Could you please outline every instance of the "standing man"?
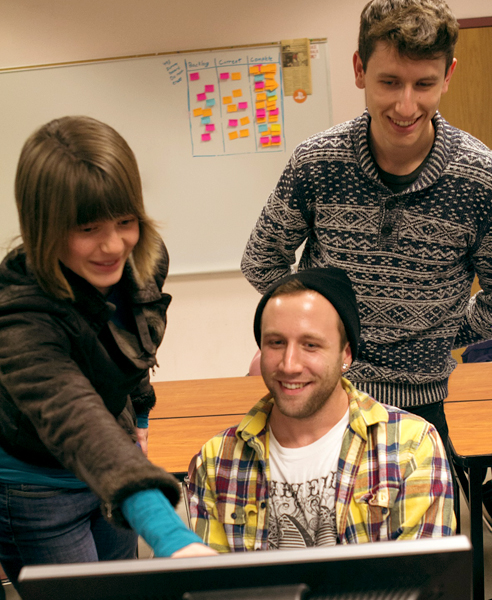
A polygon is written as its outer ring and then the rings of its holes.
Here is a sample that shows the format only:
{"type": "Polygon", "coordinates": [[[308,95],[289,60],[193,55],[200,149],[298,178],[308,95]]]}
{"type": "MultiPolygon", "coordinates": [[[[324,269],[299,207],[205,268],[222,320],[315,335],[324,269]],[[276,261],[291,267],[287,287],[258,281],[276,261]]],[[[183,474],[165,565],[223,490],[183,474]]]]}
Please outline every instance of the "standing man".
{"type": "Polygon", "coordinates": [[[454,52],[459,25],[444,0],[373,0],[366,5],[361,16],[358,50],[353,59],[356,86],[365,90],[367,109],[360,117],[311,137],[297,147],[260,216],[248,242],[242,262],[243,274],[261,292],[292,269],[296,249],[306,241],[298,269],[330,265],[345,269],[353,284],[359,304],[362,330],[360,347],[349,374],[356,386],[381,401],[421,415],[435,425],[446,445],[448,434],[443,407],[449,376],[456,364],[450,350],[492,337],[492,152],[474,137],[449,125],[438,112],[441,95],[447,91],[456,63],[454,52]],[[483,289],[470,299],[470,288],[476,273],[483,289]]]}
{"type": "Polygon", "coordinates": [[[261,349],[261,372],[270,394],[258,402],[240,423],[211,439],[191,463],[189,477],[189,495],[192,528],[206,543],[219,552],[323,546],[451,535],[455,526],[452,483],[444,448],[435,428],[426,421],[399,409],[380,404],[343,378],[357,352],[360,325],[355,296],[347,276],[338,268],[320,268],[289,275],[270,287],[259,303],[254,320],[255,337],[261,349]]]}

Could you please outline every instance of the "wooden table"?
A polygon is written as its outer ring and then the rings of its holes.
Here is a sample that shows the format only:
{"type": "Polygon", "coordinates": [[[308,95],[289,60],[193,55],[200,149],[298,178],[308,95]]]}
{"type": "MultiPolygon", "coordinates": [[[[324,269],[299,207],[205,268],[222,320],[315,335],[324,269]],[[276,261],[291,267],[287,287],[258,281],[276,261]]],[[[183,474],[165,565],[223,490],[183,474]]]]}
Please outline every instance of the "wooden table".
{"type": "Polygon", "coordinates": [[[267,391],[262,378],[258,376],[164,382],[152,382],[157,398],[156,407],[150,412],[149,427],[149,460],[182,477],[187,471],[191,460],[205,442],[214,435],[231,426],[238,424],[242,418],[267,391]]]}
{"type": "Polygon", "coordinates": [[[492,363],[466,363],[459,365],[450,377],[448,397],[445,401],[444,408],[449,429],[450,447],[458,478],[469,506],[470,514],[470,536],[473,549],[473,600],[484,600],[484,568],[483,545],[482,498],[483,469],[492,465],[492,363]]]}

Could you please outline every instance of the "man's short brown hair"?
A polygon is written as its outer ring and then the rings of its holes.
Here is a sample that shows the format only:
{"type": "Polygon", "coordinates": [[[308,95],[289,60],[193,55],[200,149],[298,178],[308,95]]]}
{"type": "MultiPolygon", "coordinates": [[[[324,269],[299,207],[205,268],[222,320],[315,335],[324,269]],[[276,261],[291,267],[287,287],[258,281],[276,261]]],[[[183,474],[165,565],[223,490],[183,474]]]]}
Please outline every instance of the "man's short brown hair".
{"type": "Polygon", "coordinates": [[[457,20],[444,0],[372,0],[364,8],[361,14],[358,47],[358,52],[365,72],[369,60],[378,42],[382,42],[394,47],[401,56],[415,60],[434,59],[444,56],[446,63],[446,73],[451,65],[454,57],[454,50],[458,37],[459,26],[457,20]]]}

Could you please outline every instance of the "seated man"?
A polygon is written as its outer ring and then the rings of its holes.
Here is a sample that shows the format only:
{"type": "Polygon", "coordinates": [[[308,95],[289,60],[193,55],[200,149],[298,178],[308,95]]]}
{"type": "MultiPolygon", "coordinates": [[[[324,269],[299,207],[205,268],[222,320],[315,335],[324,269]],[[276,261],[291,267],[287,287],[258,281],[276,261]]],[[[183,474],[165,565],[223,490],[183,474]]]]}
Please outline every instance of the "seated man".
{"type": "Polygon", "coordinates": [[[239,424],[216,436],[206,443],[190,465],[188,488],[192,528],[211,547],[221,552],[318,546],[452,535],[455,527],[452,480],[444,448],[435,427],[419,417],[397,408],[383,405],[357,389],[343,376],[357,353],[360,325],[356,300],[350,281],[342,270],[330,267],[305,270],[281,279],[270,287],[260,301],[255,314],[254,329],[256,340],[261,349],[261,372],[270,393],[258,402],[239,424]]]}

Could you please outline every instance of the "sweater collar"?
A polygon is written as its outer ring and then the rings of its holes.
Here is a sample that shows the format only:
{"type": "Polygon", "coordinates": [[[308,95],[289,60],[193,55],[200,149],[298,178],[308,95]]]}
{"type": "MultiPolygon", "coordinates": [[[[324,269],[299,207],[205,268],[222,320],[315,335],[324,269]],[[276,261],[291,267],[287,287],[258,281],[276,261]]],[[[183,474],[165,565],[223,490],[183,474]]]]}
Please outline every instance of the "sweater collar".
{"type": "MultiPolygon", "coordinates": [[[[418,191],[431,185],[441,176],[448,163],[458,141],[459,131],[449,125],[437,111],[432,120],[435,131],[435,139],[427,163],[417,179],[410,188],[410,191],[418,191]]],[[[363,114],[354,120],[354,127],[352,131],[352,138],[356,155],[359,163],[366,176],[382,185],[374,158],[369,148],[369,130],[371,119],[369,113],[366,109],[363,114]]]]}

